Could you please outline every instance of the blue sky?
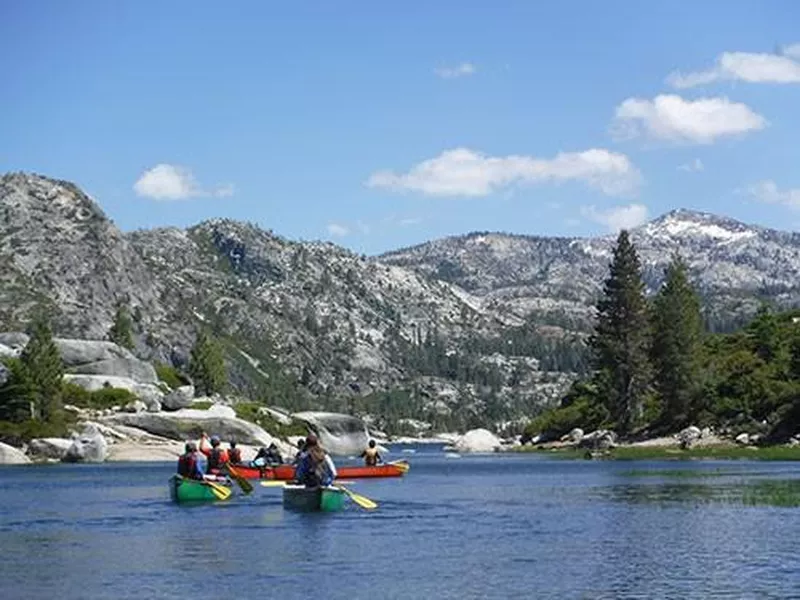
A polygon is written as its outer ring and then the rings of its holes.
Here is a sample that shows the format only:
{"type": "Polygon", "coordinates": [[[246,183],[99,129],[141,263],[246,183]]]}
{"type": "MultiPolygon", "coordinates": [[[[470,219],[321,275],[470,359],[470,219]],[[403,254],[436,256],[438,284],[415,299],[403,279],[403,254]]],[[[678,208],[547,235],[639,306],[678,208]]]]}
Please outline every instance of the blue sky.
{"type": "Polygon", "coordinates": [[[678,207],[710,211],[775,228],[796,229],[800,221],[800,3],[791,1],[537,2],[244,2],[177,1],[33,0],[0,6],[0,172],[22,170],[72,180],[88,191],[123,230],[164,225],[186,226],[214,216],[248,220],[294,239],[326,239],[369,254],[476,229],[547,235],[594,235],[638,223],[678,207]]]}

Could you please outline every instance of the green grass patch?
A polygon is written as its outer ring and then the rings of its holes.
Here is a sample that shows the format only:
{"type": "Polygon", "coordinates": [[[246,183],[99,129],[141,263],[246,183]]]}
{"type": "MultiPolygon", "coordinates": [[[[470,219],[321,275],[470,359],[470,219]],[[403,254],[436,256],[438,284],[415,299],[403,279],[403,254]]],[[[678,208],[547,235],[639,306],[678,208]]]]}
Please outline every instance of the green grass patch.
{"type": "Polygon", "coordinates": [[[631,477],[652,477],[675,478],[702,478],[736,474],[728,470],[718,469],[711,470],[705,469],[647,469],[645,470],[631,470],[620,473],[621,475],[631,477]]]}
{"type": "Polygon", "coordinates": [[[99,409],[97,410],[106,409],[116,406],[124,406],[132,401],[137,400],[137,396],[126,389],[109,387],[90,392],[72,383],[65,383],[63,386],[63,403],[70,404],[82,408],[99,409]]]}
{"type": "Polygon", "coordinates": [[[190,408],[200,410],[208,410],[214,403],[210,401],[198,401],[191,404],[190,408]]]}
{"type": "MultiPolygon", "coordinates": [[[[687,449],[656,447],[638,447],[622,446],[613,449],[602,455],[603,459],[632,461],[643,460],[697,460],[702,459],[737,460],[796,461],[800,461],[800,446],[773,446],[754,448],[750,447],[726,446],[699,447],[687,449]]],[[[572,448],[558,449],[547,449],[524,446],[513,451],[543,454],[556,458],[575,459],[585,459],[586,451],[572,448]]]]}
{"type": "Polygon", "coordinates": [[[284,425],[272,417],[268,414],[261,411],[262,405],[252,402],[241,402],[234,405],[237,417],[256,424],[275,437],[285,438],[289,436],[302,436],[307,435],[308,431],[307,427],[302,423],[298,421],[294,421],[288,425],[284,425]]]}
{"type": "Polygon", "coordinates": [[[169,386],[173,390],[183,386],[187,385],[191,382],[173,366],[162,363],[155,363],[154,367],[159,380],[169,386]]]}
{"type": "Polygon", "coordinates": [[[791,480],[766,480],[757,482],[746,486],[743,491],[741,502],[748,506],[755,506],[800,507],[800,480],[793,479],[791,480]]]}

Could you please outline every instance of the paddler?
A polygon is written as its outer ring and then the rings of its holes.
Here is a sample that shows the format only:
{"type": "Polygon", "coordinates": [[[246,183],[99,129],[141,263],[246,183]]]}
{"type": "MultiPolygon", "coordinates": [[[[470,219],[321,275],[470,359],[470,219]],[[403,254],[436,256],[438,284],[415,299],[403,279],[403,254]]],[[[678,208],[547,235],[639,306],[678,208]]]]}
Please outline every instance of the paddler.
{"type": "Polygon", "coordinates": [[[299,462],[305,449],[305,438],[300,438],[297,442],[297,451],[294,458],[293,463],[296,466],[299,462]]]}
{"type": "Polygon", "coordinates": [[[241,450],[236,447],[236,442],[232,440],[230,442],[230,447],[228,451],[228,459],[232,465],[237,465],[242,463],[242,459],[241,450]]]}
{"type": "Polygon", "coordinates": [[[319,443],[317,437],[313,433],[308,435],[305,442],[305,449],[301,456],[295,472],[295,480],[307,487],[313,487],[328,486],[332,484],[337,475],[335,466],[330,456],[322,447],[319,443]]]}
{"type": "Polygon", "coordinates": [[[210,449],[205,442],[207,437],[204,431],[200,442],[200,450],[207,458],[208,462],[207,469],[209,473],[217,472],[223,465],[228,462],[228,454],[224,449],[220,447],[220,438],[215,435],[210,438],[210,449]]]}
{"type": "Polygon", "coordinates": [[[375,466],[379,463],[383,461],[376,447],[376,443],[374,439],[370,439],[368,446],[361,454],[360,457],[364,458],[366,466],[375,466]]]}
{"type": "Polygon", "coordinates": [[[177,473],[181,476],[185,478],[200,480],[204,480],[204,475],[199,454],[195,442],[189,442],[185,444],[185,453],[180,456],[178,460],[177,473]]]}

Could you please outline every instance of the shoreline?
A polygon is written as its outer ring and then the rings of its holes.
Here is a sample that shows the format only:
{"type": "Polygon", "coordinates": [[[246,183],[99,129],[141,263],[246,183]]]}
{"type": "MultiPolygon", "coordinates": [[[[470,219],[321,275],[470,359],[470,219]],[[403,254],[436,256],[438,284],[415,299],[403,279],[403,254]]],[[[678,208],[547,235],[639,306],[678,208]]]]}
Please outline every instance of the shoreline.
{"type": "Polygon", "coordinates": [[[800,445],[746,446],[742,446],[731,443],[719,443],[692,447],[684,449],[674,446],[663,445],[623,444],[607,450],[595,450],[583,449],[572,446],[566,447],[520,446],[506,450],[510,452],[524,454],[539,454],[567,460],[604,460],[627,461],[668,460],[759,460],[782,461],[800,461],[800,445]]]}

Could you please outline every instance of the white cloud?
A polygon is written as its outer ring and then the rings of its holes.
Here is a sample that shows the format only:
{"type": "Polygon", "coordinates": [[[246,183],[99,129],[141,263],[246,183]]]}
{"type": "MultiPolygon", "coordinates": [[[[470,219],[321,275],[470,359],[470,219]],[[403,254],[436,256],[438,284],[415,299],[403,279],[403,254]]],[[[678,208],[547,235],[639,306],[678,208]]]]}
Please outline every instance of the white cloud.
{"type": "Polygon", "coordinates": [[[660,95],[651,100],[636,98],[628,98],[617,107],[611,129],[612,137],[621,140],[643,137],[674,142],[705,144],[713,143],[717,138],[742,134],[763,129],[768,125],[767,120],[742,103],[732,102],[725,97],[703,98],[695,100],[686,100],[676,95],[660,95]]]}
{"type": "Polygon", "coordinates": [[[622,229],[630,229],[638,226],[646,222],[648,214],[648,208],[641,204],[632,204],[625,206],[620,206],[598,211],[595,206],[587,206],[581,207],[581,214],[583,217],[606,226],[612,232],[616,232],[622,229]]]}
{"type": "Polygon", "coordinates": [[[204,190],[198,183],[190,170],[180,166],[161,163],[143,173],[135,183],[133,187],[137,195],[158,200],[180,200],[195,197],[213,196],[220,197],[228,197],[234,194],[234,186],[230,184],[220,186],[214,190],[204,190]]]}
{"type": "Polygon", "coordinates": [[[477,69],[471,62],[464,62],[460,64],[452,67],[438,67],[434,69],[434,73],[441,78],[450,79],[473,75],[477,69]]]}
{"type": "Polygon", "coordinates": [[[667,83],[676,88],[683,89],[726,80],[754,83],[771,83],[784,84],[800,82],[800,44],[795,44],[783,48],[779,54],[736,52],[725,52],[718,56],[714,66],[708,70],[691,72],[685,74],[678,71],[671,73],[666,79],[667,83]]]}
{"type": "Polygon", "coordinates": [[[421,219],[412,217],[403,218],[398,221],[397,224],[404,227],[419,224],[421,221],[421,219]]]}
{"type": "Polygon", "coordinates": [[[592,149],[577,153],[561,153],[552,159],[541,159],[529,156],[512,155],[503,157],[492,157],[464,148],[455,148],[415,165],[405,174],[383,171],[372,174],[365,184],[370,187],[415,191],[432,196],[486,196],[515,183],[535,183],[573,181],[580,181],[609,195],[622,195],[635,192],[641,182],[641,175],[625,155],[602,149],[592,149]]]}
{"type": "Polygon", "coordinates": [[[335,223],[329,223],[327,226],[327,230],[330,235],[338,237],[342,237],[347,236],[350,232],[349,228],[343,225],[335,223]]]}
{"type": "Polygon", "coordinates": [[[679,165],[678,170],[682,171],[691,172],[699,172],[704,170],[704,165],[699,158],[695,158],[694,160],[690,162],[685,164],[679,165]]]}
{"type": "Polygon", "coordinates": [[[800,210],[800,188],[790,189],[781,191],[773,180],[765,180],[756,183],[748,187],[746,192],[761,202],[769,204],[776,204],[785,206],[796,210],[800,210]]]}
{"type": "Polygon", "coordinates": [[[800,61],[800,43],[796,43],[782,48],[782,53],[783,55],[794,59],[800,61]]]}

